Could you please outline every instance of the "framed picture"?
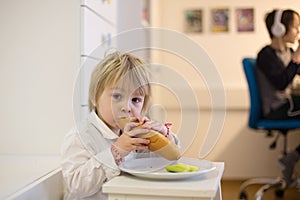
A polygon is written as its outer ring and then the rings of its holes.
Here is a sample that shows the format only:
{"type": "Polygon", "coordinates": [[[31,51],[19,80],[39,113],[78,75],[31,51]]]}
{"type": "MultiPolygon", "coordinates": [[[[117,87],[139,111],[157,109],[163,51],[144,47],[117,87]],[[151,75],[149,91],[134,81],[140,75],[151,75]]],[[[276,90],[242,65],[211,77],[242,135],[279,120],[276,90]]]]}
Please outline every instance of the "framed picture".
{"type": "Polygon", "coordinates": [[[198,10],[186,10],[185,13],[185,32],[189,32],[200,33],[203,31],[203,13],[201,9],[196,9],[198,10]]]}
{"type": "Polygon", "coordinates": [[[237,9],[236,10],[236,15],[237,31],[240,32],[253,32],[254,30],[254,9],[252,8],[239,8],[237,9]]]}
{"type": "Polygon", "coordinates": [[[228,32],[229,30],[229,9],[227,8],[214,8],[212,9],[211,10],[211,32],[228,32]]]}

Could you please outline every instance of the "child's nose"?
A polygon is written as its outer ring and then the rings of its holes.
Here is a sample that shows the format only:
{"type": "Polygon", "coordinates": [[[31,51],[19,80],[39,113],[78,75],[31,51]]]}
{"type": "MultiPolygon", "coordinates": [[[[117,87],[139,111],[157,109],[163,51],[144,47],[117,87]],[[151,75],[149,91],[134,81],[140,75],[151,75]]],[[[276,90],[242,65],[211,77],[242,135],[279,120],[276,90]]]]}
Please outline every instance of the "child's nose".
{"type": "Polygon", "coordinates": [[[121,111],[124,112],[131,112],[130,104],[128,103],[124,103],[122,107],[121,106],[121,111]]]}

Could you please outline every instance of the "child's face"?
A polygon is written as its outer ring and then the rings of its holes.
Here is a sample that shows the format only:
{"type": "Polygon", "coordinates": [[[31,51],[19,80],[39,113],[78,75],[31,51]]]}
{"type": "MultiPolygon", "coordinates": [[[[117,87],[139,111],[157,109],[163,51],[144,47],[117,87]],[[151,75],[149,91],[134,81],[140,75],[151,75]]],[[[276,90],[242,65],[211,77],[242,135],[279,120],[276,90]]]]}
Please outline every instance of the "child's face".
{"type": "Polygon", "coordinates": [[[299,17],[295,14],[294,15],[294,19],[289,28],[287,33],[284,37],[284,40],[289,43],[293,43],[297,41],[298,39],[299,41],[299,33],[300,21],[299,17]]]}
{"type": "Polygon", "coordinates": [[[112,86],[114,87],[106,87],[99,99],[97,99],[96,107],[98,115],[115,133],[119,132],[118,122],[120,118],[127,117],[140,117],[144,102],[145,97],[138,92],[138,90],[133,91],[128,88],[122,87],[112,86]]]}

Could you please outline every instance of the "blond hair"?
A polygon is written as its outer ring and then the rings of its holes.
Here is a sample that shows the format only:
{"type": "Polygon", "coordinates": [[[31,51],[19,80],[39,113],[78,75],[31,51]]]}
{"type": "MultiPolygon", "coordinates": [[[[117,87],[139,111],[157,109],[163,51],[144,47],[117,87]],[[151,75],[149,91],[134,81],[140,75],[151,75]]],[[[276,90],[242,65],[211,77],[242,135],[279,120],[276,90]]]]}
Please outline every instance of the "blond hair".
{"type": "Polygon", "coordinates": [[[97,100],[102,94],[105,88],[113,85],[117,83],[122,85],[128,88],[128,85],[135,86],[139,93],[145,96],[142,113],[145,113],[148,108],[150,104],[151,91],[150,84],[150,79],[148,71],[145,66],[144,61],[130,53],[121,53],[117,51],[113,53],[106,56],[96,67],[92,73],[91,78],[89,89],[89,111],[96,110],[95,104],[97,100]]]}

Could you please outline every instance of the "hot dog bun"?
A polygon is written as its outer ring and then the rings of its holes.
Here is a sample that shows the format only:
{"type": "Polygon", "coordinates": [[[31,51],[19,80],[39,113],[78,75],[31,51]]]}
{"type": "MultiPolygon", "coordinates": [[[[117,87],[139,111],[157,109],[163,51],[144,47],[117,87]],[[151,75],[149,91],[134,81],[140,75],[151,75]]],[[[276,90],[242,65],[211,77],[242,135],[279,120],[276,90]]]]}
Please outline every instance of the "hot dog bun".
{"type": "MultiPolygon", "coordinates": [[[[154,152],[160,155],[169,160],[177,160],[181,157],[180,152],[178,147],[167,138],[158,132],[153,130],[149,130],[149,132],[145,134],[138,135],[137,137],[148,139],[150,140],[150,142],[148,146],[150,151],[154,152]]],[[[124,129],[125,125],[126,124],[130,122],[138,122],[140,121],[136,118],[122,118],[119,122],[119,124],[122,130],[124,129]]],[[[140,128],[143,126],[141,125],[140,125],[135,128],[140,128]]]]}

